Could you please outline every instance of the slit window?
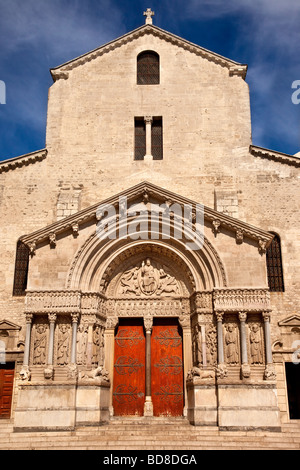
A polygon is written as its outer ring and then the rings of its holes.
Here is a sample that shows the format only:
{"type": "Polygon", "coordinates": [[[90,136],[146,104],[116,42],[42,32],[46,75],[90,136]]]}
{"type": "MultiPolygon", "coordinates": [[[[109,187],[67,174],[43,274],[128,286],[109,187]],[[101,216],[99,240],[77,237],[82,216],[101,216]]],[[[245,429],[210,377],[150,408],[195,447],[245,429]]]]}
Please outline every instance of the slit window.
{"type": "Polygon", "coordinates": [[[29,250],[28,246],[23,243],[19,241],[17,245],[16,259],[15,264],[15,273],[14,277],[13,296],[25,296],[27,285],[28,272],[29,262],[29,250]]]}
{"type": "Polygon", "coordinates": [[[284,292],[284,286],[283,271],[281,251],[281,245],[279,236],[273,233],[274,237],[270,245],[267,250],[266,255],[267,268],[268,282],[269,288],[271,292],[284,292]]]}

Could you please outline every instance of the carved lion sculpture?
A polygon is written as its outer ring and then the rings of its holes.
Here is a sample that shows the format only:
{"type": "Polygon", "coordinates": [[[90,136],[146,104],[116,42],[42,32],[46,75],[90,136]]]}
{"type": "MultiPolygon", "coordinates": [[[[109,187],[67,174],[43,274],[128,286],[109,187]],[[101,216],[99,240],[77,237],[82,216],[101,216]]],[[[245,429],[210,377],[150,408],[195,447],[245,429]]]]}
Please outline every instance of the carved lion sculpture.
{"type": "Polygon", "coordinates": [[[31,373],[29,369],[27,368],[22,368],[20,372],[20,376],[21,380],[26,381],[30,381],[31,379],[31,373]]]}
{"type": "Polygon", "coordinates": [[[88,371],[81,371],[79,375],[80,379],[83,380],[94,380],[98,378],[101,378],[102,380],[109,381],[109,375],[107,371],[101,366],[98,367],[98,368],[88,371]]]}
{"type": "Polygon", "coordinates": [[[214,379],[215,377],[215,372],[212,370],[204,370],[197,367],[193,367],[189,372],[188,375],[188,379],[190,379],[194,377],[198,377],[201,379],[214,379]]]}

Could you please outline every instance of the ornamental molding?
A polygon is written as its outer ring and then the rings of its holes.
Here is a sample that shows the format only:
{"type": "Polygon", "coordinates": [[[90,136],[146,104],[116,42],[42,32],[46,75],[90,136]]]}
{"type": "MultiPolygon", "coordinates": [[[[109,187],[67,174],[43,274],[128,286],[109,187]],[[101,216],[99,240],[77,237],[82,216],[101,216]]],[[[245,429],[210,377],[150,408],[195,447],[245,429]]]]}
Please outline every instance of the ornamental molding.
{"type": "Polygon", "coordinates": [[[263,312],[269,315],[269,312],[271,312],[270,297],[269,289],[265,288],[246,288],[242,289],[214,289],[213,294],[213,303],[215,312],[228,313],[233,312],[244,313],[242,312],[255,313],[259,313],[263,312]]]}
{"type": "MultiPolygon", "coordinates": [[[[140,201],[145,207],[146,211],[151,210],[151,201],[154,204],[164,204],[168,205],[177,204],[183,208],[188,205],[195,212],[199,204],[196,202],[148,182],[143,182],[96,204],[30,234],[22,236],[19,240],[29,247],[32,255],[36,254],[36,250],[39,244],[46,241],[54,247],[59,234],[66,232],[66,234],[72,233],[76,238],[80,233],[80,227],[87,222],[92,220],[97,224],[101,218],[101,214],[99,214],[99,207],[112,206],[116,209],[116,227],[118,227],[120,217],[123,213],[122,201],[126,198],[128,207],[132,204],[140,201]]],[[[210,222],[213,231],[216,237],[224,229],[228,230],[234,233],[239,243],[245,242],[247,237],[256,241],[260,253],[264,254],[267,248],[273,239],[273,235],[266,231],[212,209],[206,206],[202,206],[204,213],[204,220],[210,222]]]]}
{"type": "Polygon", "coordinates": [[[227,68],[230,76],[238,76],[245,80],[247,72],[247,65],[239,63],[215,53],[164,30],[154,25],[146,24],[110,42],[55,68],[50,70],[53,80],[56,81],[60,79],[68,79],[69,72],[80,66],[85,64],[130,42],[146,35],[152,35],[172,44],[175,46],[182,48],[222,67],[227,68]]]}
{"type": "Polygon", "coordinates": [[[250,152],[253,156],[271,160],[284,164],[300,168],[300,158],[296,156],[289,155],[284,153],[274,151],[263,148],[257,146],[251,145],[250,148],[250,152]]]}
{"type": "MultiPolygon", "coordinates": [[[[54,322],[64,315],[81,315],[87,322],[89,318],[100,319],[126,317],[142,317],[150,319],[156,316],[189,317],[200,314],[211,316],[213,312],[218,316],[227,313],[234,313],[244,318],[246,313],[261,313],[265,320],[269,322],[271,309],[269,290],[263,288],[219,289],[215,288],[213,291],[195,292],[190,296],[175,296],[170,298],[157,296],[141,297],[134,296],[126,298],[124,296],[120,297],[109,298],[98,292],[82,292],[78,290],[46,291],[27,291],[25,301],[25,316],[32,321],[33,315],[52,317],[54,322]]],[[[300,325],[300,319],[297,315],[280,322],[280,326],[300,325]]]]}
{"type": "Polygon", "coordinates": [[[50,291],[42,290],[44,291],[27,291],[25,299],[25,315],[64,315],[73,314],[105,316],[104,302],[105,298],[101,293],[83,292],[78,290],[72,291],[73,290],[50,291]]]}
{"type": "Polygon", "coordinates": [[[0,174],[3,173],[32,164],[43,161],[47,156],[47,151],[48,150],[44,149],[39,151],[31,153],[14,158],[0,162],[0,174]]]}

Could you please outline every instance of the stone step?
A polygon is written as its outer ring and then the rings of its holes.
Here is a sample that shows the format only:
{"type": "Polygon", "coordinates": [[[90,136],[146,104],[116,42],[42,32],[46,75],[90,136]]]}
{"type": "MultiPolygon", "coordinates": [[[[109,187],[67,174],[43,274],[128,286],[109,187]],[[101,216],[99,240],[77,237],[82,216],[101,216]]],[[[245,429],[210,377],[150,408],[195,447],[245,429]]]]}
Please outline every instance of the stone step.
{"type": "Polygon", "coordinates": [[[44,450],[62,450],[66,449],[81,450],[193,450],[212,450],[225,449],[240,450],[244,449],[291,450],[300,450],[300,423],[283,424],[283,432],[253,431],[221,431],[216,427],[193,427],[185,420],[176,420],[172,422],[138,420],[134,419],[113,419],[108,425],[93,427],[81,427],[73,431],[37,432],[13,432],[13,424],[0,422],[0,449],[13,450],[39,449],[44,450]]]}

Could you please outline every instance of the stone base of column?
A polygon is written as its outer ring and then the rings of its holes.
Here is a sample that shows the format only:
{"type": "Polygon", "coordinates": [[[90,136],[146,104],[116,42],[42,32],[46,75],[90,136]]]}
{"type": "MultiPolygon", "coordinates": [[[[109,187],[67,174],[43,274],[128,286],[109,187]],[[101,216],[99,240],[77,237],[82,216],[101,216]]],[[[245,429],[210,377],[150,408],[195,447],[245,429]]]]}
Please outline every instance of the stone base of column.
{"type": "Polygon", "coordinates": [[[48,365],[44,370],[44,378],[47,380],[53,380],[54,376],[54,369],[53,365],[48,365]]]}
{"type": "Polygon", "coordinates": [[[151,396],[146,396],[146,400],[144,406],[144,416],[147,417],[153,417],[153,405],[151,396]]]}
{"type": "Polygon", "coordinates": [[[153,161],[153,156],[151,155],[145,155],[144,157],[144,161],[153,161]]]}
{"type": "Polygon", "coordinates": [[[248,363],[245,363],[241,365],[241,376],[242,380],[244,378],[250,378],[251,373],[250,366],[248,363]]]}

